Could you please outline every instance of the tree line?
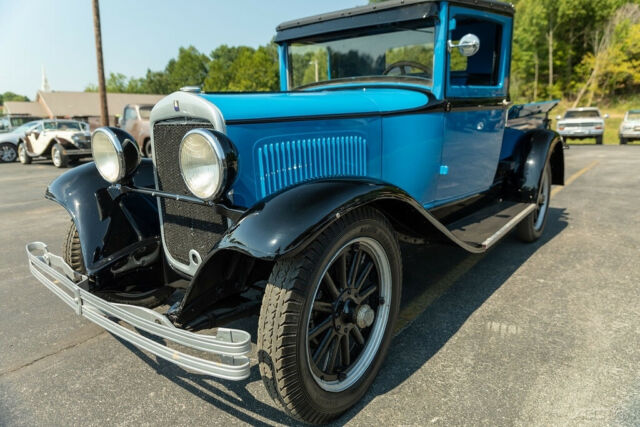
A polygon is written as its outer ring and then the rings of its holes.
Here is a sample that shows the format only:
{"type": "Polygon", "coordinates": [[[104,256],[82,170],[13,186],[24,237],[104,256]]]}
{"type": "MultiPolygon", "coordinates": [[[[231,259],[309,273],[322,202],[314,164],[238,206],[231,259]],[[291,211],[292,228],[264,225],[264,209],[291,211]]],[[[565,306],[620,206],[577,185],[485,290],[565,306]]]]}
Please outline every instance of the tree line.
{"type": "MultiPolygon", "coordinates": [[[[568,99],[576,105],[590,105],[608,97],[640,93],[640,0],[527,0],[514,0],[516,12],[511,73],[511,96],[516,101],[529,101],[560,98],[568,99]]],[[[167,94],[183,86],[195,85],[202,86],[205,91],[273,91],[279,88],[278,58],[276,44],[270,43],[257,48],[221,45],[207,56],[192,46],[180,48],[177,57],[169,61],[164,70],[155,71],[149,70],[143,78],[131,78],[119,73],[110,73],[107,82],[107,90],[111,92],[126,92],[167,94]]],[[[87,91],[97,90],[96,86],[87,86],[87,91]]]]}
{"type": "MultiPolygon", "coordinates": [[[[256,48],[241,46],[221,45],[208,55],[201,53],[194,46],[180,48],[177,57],[169,61],[164,70],[157,71],[147,70],[146,76],[139,78],[128,77],[120,73],[110,73],[106,82],[107,92],[168,94],[184,86],[201,86],[203,90],[215,92],[224,91],[276,91],[279,87],[279,67],[277,47],[274,43],[256,48]]],[[[85,91],[97,91],[97,85],[88,85],[85,91]]]]}

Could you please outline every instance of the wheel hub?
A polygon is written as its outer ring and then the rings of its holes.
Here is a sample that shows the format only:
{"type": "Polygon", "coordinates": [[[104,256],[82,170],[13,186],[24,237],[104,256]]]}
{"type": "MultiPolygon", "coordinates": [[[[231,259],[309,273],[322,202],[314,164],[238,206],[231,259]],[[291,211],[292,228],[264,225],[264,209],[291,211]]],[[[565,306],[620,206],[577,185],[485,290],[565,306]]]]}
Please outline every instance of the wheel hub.
{"type": "Polygon", "coordinates": [[[375,315],[374,311],[369,305],[365,304],[357,308],[356,315],[356,323],[359,328],[364,328],[368,327],[372,325],[374,320],[375,315]]]}

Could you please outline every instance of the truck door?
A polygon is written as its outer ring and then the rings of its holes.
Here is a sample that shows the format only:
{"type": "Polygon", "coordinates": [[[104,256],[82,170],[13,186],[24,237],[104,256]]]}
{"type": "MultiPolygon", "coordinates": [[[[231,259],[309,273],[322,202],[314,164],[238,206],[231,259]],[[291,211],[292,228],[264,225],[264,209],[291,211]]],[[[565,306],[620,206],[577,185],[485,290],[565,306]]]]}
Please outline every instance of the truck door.
{"type": "Polygon", "coordinates": [[[451,7],[450,12],[446,78],[446,106],[442,158],[436,198],[439,204],[476,194],[489,189],[494,180],[498,164],[506,118],[511,40],[511,17],[458,7],[451,7]],[[467,34],[473,34],[480,45],[463,54],[457,45],[475,40],[467,34]]]}

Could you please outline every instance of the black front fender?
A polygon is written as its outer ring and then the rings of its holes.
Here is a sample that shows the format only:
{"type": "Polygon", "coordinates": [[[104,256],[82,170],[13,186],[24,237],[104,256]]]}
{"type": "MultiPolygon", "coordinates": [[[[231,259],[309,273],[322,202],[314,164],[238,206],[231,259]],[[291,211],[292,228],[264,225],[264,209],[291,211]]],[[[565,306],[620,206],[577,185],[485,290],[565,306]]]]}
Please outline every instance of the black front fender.
{"type": "MultiPolygon", "coordinates": [[[[148,278],[154,278],[162,259],[162,253],[160,243],[160,227],[155,198],[141,194],[129,194],[112,197],[109,192],[110,184],[103,179],[92,162],[72,169],[54,180],[47,189],[45,197],[56,202],[66,209],[76,226],[81,244],[83,258],[87,272],[99,286],[124,286],[127,281],[122,278],[132,271],[147,270],[148,278]]],[[[134,184],[139,187],[154,187],[152,162],[144,159],[133,177],[134,184]]]]}
{"type": "Polygon", "coordinates": [[[419,203],[403,190],[390,184],[370,179],[334,179],[309,182],[293,187],[269,197],[248,210],[228,232],[219,243],[215,250],[232,249],[262,260],[275,260],[281,257],[295,255],[312,241],[327,227],[337,219],[354,209],[371,204],[394,217],[393,206],[411,210],[419,214],[431,224],[446,234],[450,234],[447,229],[423,208],[419,203]]]}
{"type": "Polygon", "coordinates": [[[208,306],[232,294],[241,292],[251,282],[253,263],[258,260],[257,267],[262,267],[260,263],[273,261],[298,254],[337,219],[360,207],[371,206],[381,211],[396,228],[418,236],[436,240],[448,240],[473,253],[483,252],[484,248],[473,246],[458,239],[406,192],[392,185],[377,180],[331,179],[303,183],[273,195],[254,206],[242,215],[234,227],[229,229],[218,244],[205,258],[195,275],[180,305],[177,320],[181,323],[188,323],[206,310],[208,306]]]}

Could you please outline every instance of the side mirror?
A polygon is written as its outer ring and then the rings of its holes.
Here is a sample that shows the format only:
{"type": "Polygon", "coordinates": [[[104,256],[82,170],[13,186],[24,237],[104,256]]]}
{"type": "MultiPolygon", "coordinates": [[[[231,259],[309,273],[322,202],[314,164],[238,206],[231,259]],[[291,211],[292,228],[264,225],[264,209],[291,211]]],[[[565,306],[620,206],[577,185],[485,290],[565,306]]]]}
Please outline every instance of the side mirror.
{"type": "Polygon", "coordinates": [[[122,116],[118,116],[116,119],[116,126],[122,128],[123,122],[122,116]]]}
{"type": "Polygon", "coordinates": [[[449,53],[456,47],[462,56],[469,57],[473,56],[479,51],[480,47],[480,39],[476,35],[469,33],[462,37],[458,43],[456,44],[450,40],[448,42],[448,47],[449,53]]]}
{"type": "Polygon", "coordinates": [[[556,120],[561,120],[562,118],[562,116],[558,115],[556,116],[556,120]]]}
{"type": "Polygon", "coordinates": [[[609,119],[610,117],[610,116],[608,113],[604,115],[604,119],[609,119]]]}

